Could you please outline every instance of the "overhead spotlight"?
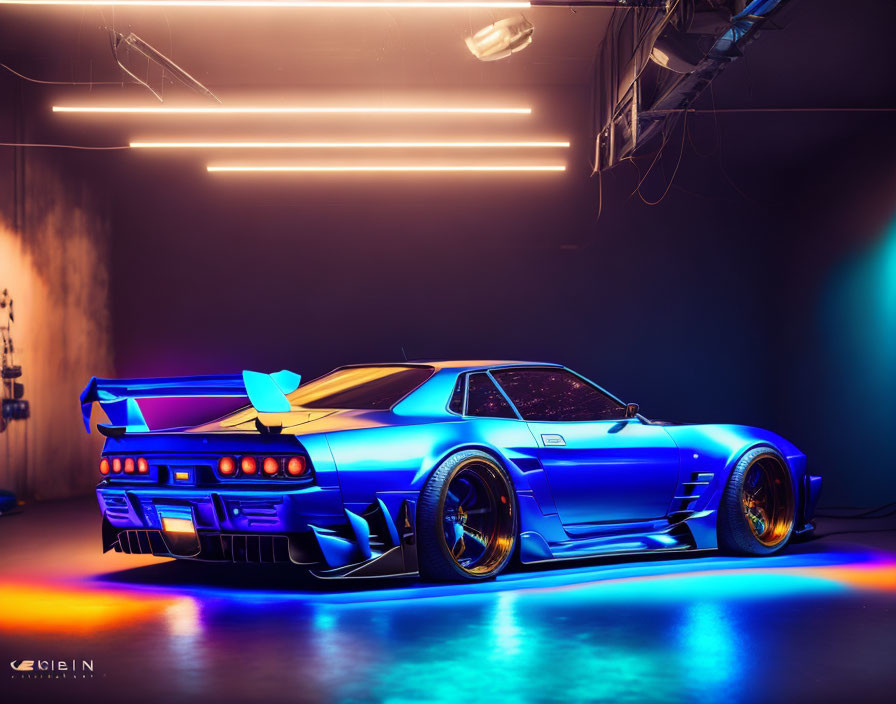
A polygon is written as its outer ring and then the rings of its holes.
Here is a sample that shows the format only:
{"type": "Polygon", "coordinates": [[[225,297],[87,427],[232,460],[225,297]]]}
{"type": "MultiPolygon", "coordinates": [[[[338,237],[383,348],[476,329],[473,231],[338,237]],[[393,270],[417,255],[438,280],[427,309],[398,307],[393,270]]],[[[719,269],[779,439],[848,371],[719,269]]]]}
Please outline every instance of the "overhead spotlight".
{"type": "Polygon", "coordinates": [[[660,66],[676,73],[685,74],[693,73],[704,56],[698,44],[699,37],[679,31],[673,26],[669,26],[666,30],[656,41],[650,55],[650,59],[660,66]]]}
{"type": "Polygon", "coordinates": [[[205,86],[163,54],[132,32],[126,36],[111,29],[110,36],[113,54],[120,68],[135,81],[148,89],[159,101],[163,100],[161,93],[162,87],[166,79],[175,79],[194,91],[219,103],[222,101],[205,86]],[[149,82],[152,72],[157,72],[156,78],[159,82],[159,90],[154,89],[149,82]],[[135,59],[140,66],[134,64],[135,59]],[[143,78],[136,74],[142,74],[143,78]]]}
{"type": "Polygon", "coordinates": [[[515,17],[504,19],[486,27],[465,40],[470,51],[476,58],[482,61],[493,61],[505,58],[525,48],[531,44],[534,27],[524,16],[520,15],[515,17]]]}

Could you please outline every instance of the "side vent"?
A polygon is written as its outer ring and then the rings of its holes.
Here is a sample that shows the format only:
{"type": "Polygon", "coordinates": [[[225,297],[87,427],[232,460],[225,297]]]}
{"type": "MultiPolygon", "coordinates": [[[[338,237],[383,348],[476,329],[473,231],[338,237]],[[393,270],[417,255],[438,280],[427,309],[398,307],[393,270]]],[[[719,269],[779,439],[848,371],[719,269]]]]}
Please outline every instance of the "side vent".
{"type": "Polygon", "coordinates": [[[685,522],[695,511],[694,506],[714,477],[714,473],[702,472],[692,472],[688,481],[683,482],[679,485],[670,507],[669,516],[670,523],[676,524],[685,522]]]}
{"type": "Polygon", "coordinates": [[[106,506],[107,515],[114,518],[124,519],[129,517],[129,507],[127,499],[122,493],[122,495],[107,493],[102,496],[106,506]]]}

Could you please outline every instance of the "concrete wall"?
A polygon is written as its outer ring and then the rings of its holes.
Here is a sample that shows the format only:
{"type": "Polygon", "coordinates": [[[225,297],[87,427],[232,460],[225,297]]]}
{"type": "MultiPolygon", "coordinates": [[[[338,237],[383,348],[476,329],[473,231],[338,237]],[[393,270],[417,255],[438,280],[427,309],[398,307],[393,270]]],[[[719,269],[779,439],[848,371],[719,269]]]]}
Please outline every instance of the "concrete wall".
{"type": "MultiPolygon", "coordinates": [[[[7,288],[15,302],[14,338],[17,363],[23,366],[26,397],[31,403],[32,419],[12,422],[0,436],[0,488],[12,490],[26,499],[49,499],[87,493],[96,482],[95,468],[102,438],[85,435],[77,402],[78,395],[90,376],[112,373],[108,307],[108,220],[86,194],[86,187],[68,177],[64,155],[49,150],[39,153],[30,150],[17,159],[13,149],[0,146],[0,290],[7,288]]],[[[27,113],[21,100],[12,100],[1,118],[3,134],[27,135],[27,123],[20,118],[27,113]]],[[[2,94],[18,95],[14,87],[2,94]]]]}

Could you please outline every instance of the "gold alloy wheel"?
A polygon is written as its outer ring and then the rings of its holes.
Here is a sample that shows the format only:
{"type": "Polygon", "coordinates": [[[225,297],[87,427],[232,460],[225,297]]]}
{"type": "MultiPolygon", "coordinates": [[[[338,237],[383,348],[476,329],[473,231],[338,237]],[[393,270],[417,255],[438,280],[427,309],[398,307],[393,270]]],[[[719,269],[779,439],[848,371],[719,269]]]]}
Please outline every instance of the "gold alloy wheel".
{"type": "Polygon", "coordinates": [[[794,519],[794,501],[790,473],[777,458],[770,455],[759,455],[745,472],[741,495],[741,500],[744,516],[754,537],[764,546],[773,547],[785,540],[790,534],[794,519]]]}
{"type": "Polygon", "coordinates": [[[487,575],[506,562],[514,546],[515,517],[513,499],[509,483],[504,474],[495,464],[481,457],[473,457],[461,463],[451,475],[441,508],[440,524],[448,553],[459,568],[471,575],[487,575]]]}

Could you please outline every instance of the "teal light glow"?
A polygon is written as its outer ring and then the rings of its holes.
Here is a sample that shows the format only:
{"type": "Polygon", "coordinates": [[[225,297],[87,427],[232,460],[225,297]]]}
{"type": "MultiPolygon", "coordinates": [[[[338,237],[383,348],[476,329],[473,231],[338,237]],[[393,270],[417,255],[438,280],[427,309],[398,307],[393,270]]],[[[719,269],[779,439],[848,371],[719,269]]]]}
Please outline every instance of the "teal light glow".
{"type": "Polygon", "coordinates": [[[840,341],[839,349],[845,355],[842,361],[853,366],[863,383],[863,389],[891,403],[896,389],[896,217],[889,224],[873,247],[850,262],[834,283],[832,307],[837,316],[832,336],[840,341]]]}
{"type": "Polygon", "coordinates": [[[896,490],[896,474],[880,470],[895,450],[893,428],[896,421],[896,218],[894,218],[870,247],[845,262],[833,275],[824,296],[818,318],[824,368],[828,379],[834,383],[831,410],[837,415],[837,430],[824,441],[830,445],[818,448],[832,457],[849,457],[853,466],[848,485],[838,488],[844,499],[874,505],[881,495],[888,496],[896,490]],[[861,487],[869,487],[861,495],[861,487]]]}

